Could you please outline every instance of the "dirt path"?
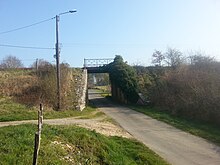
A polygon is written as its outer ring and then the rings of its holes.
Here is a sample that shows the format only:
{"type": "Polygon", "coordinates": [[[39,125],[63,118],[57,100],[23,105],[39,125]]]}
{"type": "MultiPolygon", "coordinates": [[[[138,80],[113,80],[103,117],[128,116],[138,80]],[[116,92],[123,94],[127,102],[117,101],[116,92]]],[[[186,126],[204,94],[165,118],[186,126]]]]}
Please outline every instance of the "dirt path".
{"type": "Polygon", "coordinates": [[[90,91],[89,97],[92,102],[102,111],[114,119],[126,130],[130,133],[137,139],[142,142],[173,165],[220,165],[220,147],[214,145],[201,138],[192,135],[177,129],[169,125],[151,118],[147,116],[127,108],[120,106],[115,105],[111,103],[107,100],[102,97],[94,91],[90,91]]]}
{"type": "MultiPolygon", "coordinates": [[[[127,138],[132,138],[132,136],[127,132],[119,126],[110,122],[106,121],[105,122],[106,116],[98,118],[90,119],[79,119],[80,116],[76,117],[59,119],[44,119],[43,122],[44,124],[55,125],[75,125],[86,128],[92,130],[94,130],[99,133],[109,136],[119,136],[127,138]]],[[[38,121],[36,120],[25,120],[23,121],[16,121],[4,122],[0,122],[0,127],[11,126],[19,125],[24,124],[37,124],[38,121]]]]}

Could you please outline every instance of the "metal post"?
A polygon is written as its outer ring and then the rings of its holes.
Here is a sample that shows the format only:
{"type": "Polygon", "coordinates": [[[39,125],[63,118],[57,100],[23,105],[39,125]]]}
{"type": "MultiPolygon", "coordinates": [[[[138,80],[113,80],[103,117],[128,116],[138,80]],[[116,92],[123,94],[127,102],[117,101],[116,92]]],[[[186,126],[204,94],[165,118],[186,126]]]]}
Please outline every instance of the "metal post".
{"type": "Polygon", "coordinates": [[[60,99],[60,64],[59,60],[60,60],[59,43],[59,38],[58,34],[59,28],[58,30],[59,26],[59,17],[60,16],[56,15],[56,70],[57,76],[56,74],[57,78],[57,110],[60,110],[60,104],[61,106],[60,99]]]}

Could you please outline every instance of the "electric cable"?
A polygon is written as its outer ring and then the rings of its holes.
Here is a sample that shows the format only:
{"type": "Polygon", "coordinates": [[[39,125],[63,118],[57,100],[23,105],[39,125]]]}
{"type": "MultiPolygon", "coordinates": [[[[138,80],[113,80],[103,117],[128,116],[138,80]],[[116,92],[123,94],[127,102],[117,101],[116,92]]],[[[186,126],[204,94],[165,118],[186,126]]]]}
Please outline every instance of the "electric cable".
{"type": "Polygon", "coordinates": [[[55,19],[55,17],[50,18],[39,22],[38,22],[25,26],[18,28],[6,31],[2,32],[0,32],[0,35],[12,32],[20,30],[34,26],[45,22],[49,21],[53,19],[55,19]]]}
{"type": "Polygon", "coordinates": [[[12,47],[16,48],[29,49],[41,49],[54,50],[55,48],[41,47],[25,46],[11,45],[4,44],[0,44],[1,47],[12,47]]]}

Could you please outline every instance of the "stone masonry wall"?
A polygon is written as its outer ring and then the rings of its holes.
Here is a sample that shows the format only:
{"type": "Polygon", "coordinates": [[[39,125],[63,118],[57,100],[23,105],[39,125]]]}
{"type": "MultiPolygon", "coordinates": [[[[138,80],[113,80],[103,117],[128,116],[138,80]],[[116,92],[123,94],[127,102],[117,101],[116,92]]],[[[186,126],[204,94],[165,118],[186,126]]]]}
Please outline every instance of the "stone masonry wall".
{"type": "Polygon", "coordinates": [[[81,74],[76,81],[77,81],[76,92],[76,109],[81,111],[86,107],[87,97],[87,70],[85,69],[83,69],[81,74]]]}

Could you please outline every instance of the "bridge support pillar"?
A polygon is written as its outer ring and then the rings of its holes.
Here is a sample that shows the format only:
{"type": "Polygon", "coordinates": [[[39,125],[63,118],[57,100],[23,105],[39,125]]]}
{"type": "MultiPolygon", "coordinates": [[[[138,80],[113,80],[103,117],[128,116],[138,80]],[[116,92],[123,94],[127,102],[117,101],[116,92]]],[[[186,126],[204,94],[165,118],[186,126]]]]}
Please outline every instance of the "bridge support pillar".
{"type": "Polygon", "coordinates": [[[88,100],[88,87],[87,82],[88,82],[87,78],[88,80],[87,75],[87,70],[85,69],[83,69],[82,74],[81,86],[79,90],[79,98],[77,108],[76,106],[77,110],[78,110],[82,111],[86,106],[86,104],[88,100]]]}

